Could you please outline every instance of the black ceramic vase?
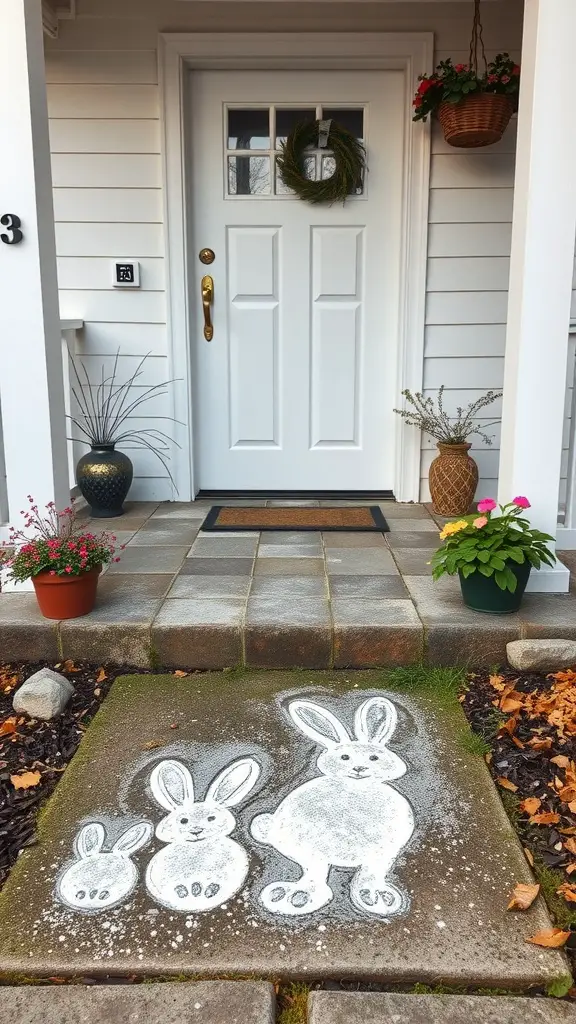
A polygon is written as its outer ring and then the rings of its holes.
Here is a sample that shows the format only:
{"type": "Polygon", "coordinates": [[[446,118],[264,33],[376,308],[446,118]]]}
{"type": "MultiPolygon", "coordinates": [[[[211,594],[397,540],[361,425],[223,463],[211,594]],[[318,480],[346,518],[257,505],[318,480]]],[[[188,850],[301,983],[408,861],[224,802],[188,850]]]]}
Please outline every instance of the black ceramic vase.
{"type": "Polygon", "coordinates": [[[91,446],[91,450],[81,457],[76,468],[76,481],[82,495],[90,507],[92,518],[109,518],[124,515],[123,504],[132,482],[133,474],[133,466],[131,460],[123,452],[115,450],[114,445],[91,446]]]}

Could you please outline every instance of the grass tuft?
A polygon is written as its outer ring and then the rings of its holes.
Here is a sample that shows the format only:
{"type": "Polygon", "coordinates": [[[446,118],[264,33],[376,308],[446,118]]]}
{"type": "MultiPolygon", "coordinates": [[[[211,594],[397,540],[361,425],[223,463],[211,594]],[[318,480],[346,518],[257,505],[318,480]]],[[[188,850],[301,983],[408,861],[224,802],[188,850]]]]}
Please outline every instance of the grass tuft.
{"type": "Polygon", "coordinates": [[[304,983],[296,982],[281,986],[278,992],[278,1007],[277,1024],[306,1024],[307,1018],[307,1005],[310,986],[304,983]]]}

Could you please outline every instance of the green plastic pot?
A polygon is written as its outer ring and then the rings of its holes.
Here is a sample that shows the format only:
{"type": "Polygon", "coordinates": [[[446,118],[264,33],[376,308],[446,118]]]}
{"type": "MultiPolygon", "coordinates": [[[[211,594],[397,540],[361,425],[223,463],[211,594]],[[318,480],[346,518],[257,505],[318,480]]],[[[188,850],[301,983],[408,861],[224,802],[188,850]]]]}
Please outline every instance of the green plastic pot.
{"type": "Polygon", "coordinates": [[[496,614],[509,614],[519,610],[531,570],[531,564],[527,562],[520,564],[510,561],[506,565],[514,574],[518,582],[516,590],[513,594],[508,590],[501,590],[497,584],[494,576],[488,577],[477,571],[466,578],[459,572],[462,595],[465,604],[472,609],[481,612],[496,614]]]}

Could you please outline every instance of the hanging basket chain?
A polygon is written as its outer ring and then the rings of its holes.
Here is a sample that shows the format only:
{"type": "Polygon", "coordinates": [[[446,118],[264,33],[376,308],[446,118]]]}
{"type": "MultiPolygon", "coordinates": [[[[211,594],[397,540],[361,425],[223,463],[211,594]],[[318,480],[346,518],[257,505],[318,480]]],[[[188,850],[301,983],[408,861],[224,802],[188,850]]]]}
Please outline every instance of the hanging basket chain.
{"type": "Polygon", "coordinates": [[[469,64],[470,69],[478,76],[478,55],[480,51],[483,68],[483,74],[487,76],[488,72],[488,66],[483,38],[483,28],[480,17],[480,0],[474,0],[474,15],[470,47],[469,64]]]}

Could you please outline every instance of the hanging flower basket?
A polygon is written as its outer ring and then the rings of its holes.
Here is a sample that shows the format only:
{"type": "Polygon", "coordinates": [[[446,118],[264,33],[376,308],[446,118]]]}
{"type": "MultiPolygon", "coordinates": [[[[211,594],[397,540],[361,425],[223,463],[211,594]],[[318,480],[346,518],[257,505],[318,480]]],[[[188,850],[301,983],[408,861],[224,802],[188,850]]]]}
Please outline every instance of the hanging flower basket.
{"type": "Polygon", "coordinates": [[[507,127],[514,110],[514,105],[509,96],[495,93],[480,92],[467,95],[457,103],[441,102],[437,111],[437,116],[442,128],[446,142],[454,147],[465,148],[479,148],[499,142],[507,127]]]}

